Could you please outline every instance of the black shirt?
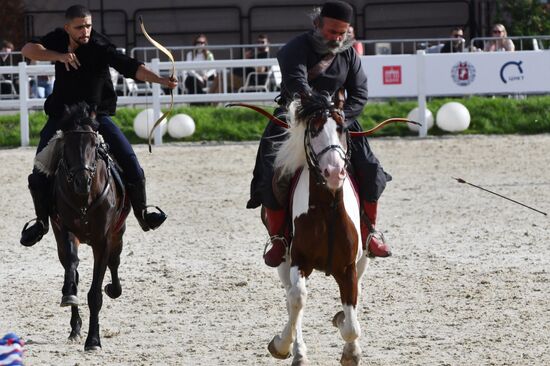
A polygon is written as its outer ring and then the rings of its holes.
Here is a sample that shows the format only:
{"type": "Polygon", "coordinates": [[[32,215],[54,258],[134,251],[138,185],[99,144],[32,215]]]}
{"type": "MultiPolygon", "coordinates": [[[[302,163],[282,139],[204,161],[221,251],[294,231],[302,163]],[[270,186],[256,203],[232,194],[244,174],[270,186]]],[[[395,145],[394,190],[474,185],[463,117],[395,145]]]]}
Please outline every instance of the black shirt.
{"type": "Polygon", "coordinates": [[[283,103],[288,103],[295,94],[313,89],[320,92],[327,91],[332,95],[343,86],[347,93],[344,111],[346,119],[355,119],[362,111],[367,101],[367,77],[362,67],[360,59],[354,49],[351,47],[337,54],[329,67],[322,73],[314,79],[308,82],[308,70],[317,65],[324,55],[316,53],[309,38],[311,34],[305,33],[291,40],[278,52],[277,57],[282,72],[281,95],[283,103]]]}
{"type": "MultiPolygon", "coordinates": [[[[48,97],[44,106],[45,113],[51,116],[60,116],[64,109],[64,105],[68,105],[83,101],[96,107],[98,114],[115,115],[117,98],[111,79],[109,68],[111,66],[127,78],[134,78],[138,68],[142,63],[119,52],[106,36],[92,30],[89,42],[76,48],[75,53],[81,65],[75,70],[72,66],[68,72],[64,63],[55,62],[55,81],[52,94],[48,97]]],[[[58,28],[43,37],[31,40],[31,42],[43,45],[46,49],[62,53],[68,53],[69,36],[63,29],[58,28]]]]}

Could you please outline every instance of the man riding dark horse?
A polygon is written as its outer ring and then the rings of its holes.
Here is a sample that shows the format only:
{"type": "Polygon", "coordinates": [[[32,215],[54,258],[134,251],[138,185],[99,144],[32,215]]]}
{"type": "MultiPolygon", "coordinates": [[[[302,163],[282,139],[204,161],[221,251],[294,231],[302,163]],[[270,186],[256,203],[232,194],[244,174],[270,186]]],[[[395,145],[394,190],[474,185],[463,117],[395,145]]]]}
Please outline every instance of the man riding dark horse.
{"type": "MultiPolygon", "coordinates": [[[[354,40],[348,36],[348,30],[353,14],[353,8],[348,4],[341,1],[326,2],[313,16],[314,29],[291,40],[278,52],[277,57],[282,73],[281,93],[278,100],[280,107],[276,109],[274,115],[283,119],[288,105],[296,95],[308,94],[313,90],[320,92],[326,92],[337,97],[338,91],[344,89],[346,95],[343,107],[347,127],[352,131],[363,130],[357,120],[367,101],[367,79],[360,60],[352,47],[354,40]]],[[[251,197],[246,208],[255,208],[261,205],[265,208],[268,231],[271,238],[271,249],[264,254],[264,260],[268,266],[277,267],[284,259],[287,244],[290,240],[287,213],[284,203],[277,200],[272,189],[272,183],[287,185],[290,177],[281,177],[273,168],[275,147],[285,137],[283,128],[270,121],[265,130],[260,143],[251,184],[251,197]]],[[[351,139],[351,163],[354,176],[358,184],[362,209],[364,214],[365,238],[368,231],[373,232],[377,214],[377,202],[391,176],[384,171],[378,160],[373,154],[365,137],[351,139]]],[[[369,236],[368,250],[372,256],[385,257],[391,255],[389,246],[375,236],[369,236]]]]}
{"type": "MultiPolygon", "coordinates": [[[[148,212],[146,200],[145,179],[144,173],[129,142],[110,117],[115,114],[117,97],[110,76],[109,67],[112,67],[126,77],[160,84],[173,90],[177,85],[177,80],[166,77],[161,77],[147,68],[144,64],[117,51],[115,46],[103,35],[92,30],[91,12],[83,6],[75,5],[67,9],[65,16],[66,21],[63,29],[59,28],[41,38],[32,40],[23,47],[22,54],[31,60],[55,62],[55,84],[52,94],[47,98],[44,108],[49,119],[41,132],[37,153],[43,149],[59,128],[59,122],[67,105],[85,102],[95,107],[99,124],[99,132],[109,146],[111,152],[123,171],[131,203],[136,217],[141,227],[145,231],[158,228],[167,218],[163,212],[148,212]]],[[[20,242],[26,246],[32,246],[46,234],[49,228],[48,219],[51,203],[48,177],[35,168],[29,176],[28,180],[37,218],[33,225],[23,230],[20,242]]]]}

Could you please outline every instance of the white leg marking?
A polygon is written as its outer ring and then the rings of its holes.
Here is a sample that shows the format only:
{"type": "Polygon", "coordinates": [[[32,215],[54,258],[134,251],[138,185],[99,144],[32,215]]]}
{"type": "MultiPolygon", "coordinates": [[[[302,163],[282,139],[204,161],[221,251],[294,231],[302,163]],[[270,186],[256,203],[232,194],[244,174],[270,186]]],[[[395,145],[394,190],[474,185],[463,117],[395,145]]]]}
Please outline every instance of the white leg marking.
{"type": "Polygon", "coordinates": [[[343,305],[343,309],[345,317],[343,323],[339,324],[340,333],[345,342],[348,343],[352,342],[358,338],[361,334],[360,326],[357,320],[357,313],[356,308],[350,305],[343,305]]]}
{"type": "Polygon", "coordinates": [[[307,292],[305,278],[301,276],[297,266],[295,266],[290,268],[290,281],[291,285],[287,292],[287,308],[289,315],[289,319],[282,332],[280,337],[276,337],[274,340],[274,344],[279,353],[287,354],[294,343],[294,355],[301,354],[305,355],[306,350],[301,335],[301,323],[303,311],[307,297],[307,292]],[[299,337],[296,342],[293,341],[298,337],[299,337]]]}
{"type": "Polygon", "coordinates": [[[358,249],[356,261],[357,263],[363,254],[362,245],[360,223],[360,211],[358,203],[351,183],[349,177],[344,181],[343,190],[343,194],[344,206],[347,213],[349,217],[353,223],[358,235],[358,244],[357,242],[358,249]]]}

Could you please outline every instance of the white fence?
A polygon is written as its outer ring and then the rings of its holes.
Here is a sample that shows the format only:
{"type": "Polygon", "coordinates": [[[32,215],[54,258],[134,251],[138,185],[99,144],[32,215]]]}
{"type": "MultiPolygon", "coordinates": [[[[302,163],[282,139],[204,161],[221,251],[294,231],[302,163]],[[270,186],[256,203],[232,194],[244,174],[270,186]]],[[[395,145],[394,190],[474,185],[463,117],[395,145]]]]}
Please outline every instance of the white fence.
{"type": "MultiPolygon", "coordinates": [[[[418,98],[421,112],[426,104],[426,96],[460,96],[482,94],[547,94],[550,90],[550,51],[533,51],[477,53],[427,54],[420,50],[417,55],[383,55],[362,57],[363,65],[369,80],[369,97],[374,98],[418,98]]],[[[186,70],[216,68],[222,77],[223,90],[227,90],[229,71],[233,68],[267,66],[271,67],[276,65],[276,59],[249,59],[193,62],[177,62],[175,67],[179,76],[186,70]]],[[[245,93],[178,94],[174,96],[174,103],[213,102],[222,103],[238,101],[259,102],[272,101],[279,93],[260,91],[245,93]]],[[[28,83],[20,83],[19,99],[7,100],[0,100],[0,109],[19,109],[21,114],[21,145],[25,146],[29,144],[28,108],[42,106],[44,99],[28,98],[28,83]]],[[[159,85],[155,84],[152,89],[152,96],[128,96],[119,98],[119,105],[144,104],[151,104],[157,119],[161,114],[160,107],[169,104],[171,96],[163,94],[159,85]]],[[[19,80],[27,80],[30,75],[53,74],[53,65],[29,65],[20,62],[19,66],[0,67],[0,74],[19,73],[19,80]]],[[[163,74],[167,74],[172,64],[154,59],[150,65],[152,69],[163,74]]],[[[162,144],[162,138],[159,128],[155,137],[155,144],[162,144]]],[[[427,133],[424,126],[419,132],[422,137],[427,133]]],[[[420,123],[425,120],[422,115],[420,123]]]]}

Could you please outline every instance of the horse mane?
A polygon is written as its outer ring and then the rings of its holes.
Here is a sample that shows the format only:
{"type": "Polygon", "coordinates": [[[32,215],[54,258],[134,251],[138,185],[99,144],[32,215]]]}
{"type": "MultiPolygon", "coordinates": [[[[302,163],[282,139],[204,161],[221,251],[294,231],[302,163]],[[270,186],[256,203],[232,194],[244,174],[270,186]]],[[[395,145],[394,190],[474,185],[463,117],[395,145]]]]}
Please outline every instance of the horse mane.
{"type": "Polygon", "coordinates": [[[94,109],[85,102],[81,102],[71,105],[66,105],[65,110],[59,124],[60,129],[64,132],[80,129],[81,127],[90,126],[92,130],[97,131],[99,127],[99,123],[96,119],[94,109]]]}
{"type": "Polygon", "coordinates": [[[285,132],[289,137],[276,146],[276,155],[274,167],[282,169],[282,174],[289,174],[293,175],[298,169],[306,165],[307,163],[304,145],[305,132],[308,120],[317,113],[333,108],[330,96],[326,93],[320,93],[313,91],[309,94],[297,98],[289,105],[288,109],[287,120],[289,127],[285,132]]]}

